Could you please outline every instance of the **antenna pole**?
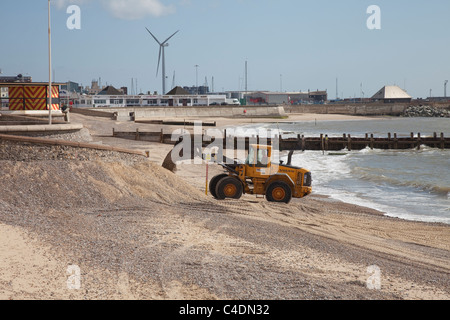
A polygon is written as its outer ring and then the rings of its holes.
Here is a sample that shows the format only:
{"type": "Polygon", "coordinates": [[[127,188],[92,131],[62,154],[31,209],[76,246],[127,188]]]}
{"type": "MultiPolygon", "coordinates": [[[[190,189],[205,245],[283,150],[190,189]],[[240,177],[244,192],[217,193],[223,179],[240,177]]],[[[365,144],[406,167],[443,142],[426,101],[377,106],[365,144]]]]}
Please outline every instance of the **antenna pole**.
{"type": "Polygon", "coordinates": [[[175,88],[175,70],[173,74],[172,85],[172,89],[175,88]]]}
{"type": "Polygon", "coordinates": [[[197,95],[199,94],[198,87],[198,69],[199,65],[195,65],[196,71],[196,87],[197,95]]]}
{"type": "Polygon", "coordinates": [[[338,100],[338,78],[336,78],[336,100],[338,100]]]}
{"type": "Polygon", "coordinates": [[[246,60],[245,65],[245,93],[247,93],[248,89],[248,63],[246,60]]]}
{"type": "Polygon", "coordinates": [[[447,98],[447,88],[448,80],[445,80],[444,85],[444,98],[447,98]]]}

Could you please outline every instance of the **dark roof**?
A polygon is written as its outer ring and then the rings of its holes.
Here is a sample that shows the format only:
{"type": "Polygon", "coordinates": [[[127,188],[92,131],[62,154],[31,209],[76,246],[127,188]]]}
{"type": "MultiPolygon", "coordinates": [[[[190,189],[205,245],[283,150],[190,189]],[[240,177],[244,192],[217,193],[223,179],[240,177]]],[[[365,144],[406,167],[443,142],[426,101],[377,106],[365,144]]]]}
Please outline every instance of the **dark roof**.
{"type": "Polygon", "coordinates": [[[116,89],[112,86],[108,86],[105,88],[96,95],[123,95],[123,93],[116,89]]]}
{"type": "Polygon", "coordinates": [[[181,87],[178,86],[174,88],[165,95],[190,95],[190,93],[186,90],[181,87]]]}

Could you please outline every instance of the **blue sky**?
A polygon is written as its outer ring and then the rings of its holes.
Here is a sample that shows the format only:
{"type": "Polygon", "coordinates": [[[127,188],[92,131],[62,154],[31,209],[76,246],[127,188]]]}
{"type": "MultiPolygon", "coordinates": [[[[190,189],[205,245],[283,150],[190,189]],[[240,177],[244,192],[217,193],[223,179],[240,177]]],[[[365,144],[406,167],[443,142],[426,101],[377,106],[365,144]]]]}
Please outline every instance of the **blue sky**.
{"type": "MultiPolygon", "coordinates": [[[[156,78],[156,71],[159,47],[144,28],[148,28],[162,41],[178,30],[166,51],[167,87],[171,87],[175,73],[175,85],[190,86],[196,84],[196,65],[198,65],[198,83],[203,85],[206,76],[209,86],[214,76],[214,91],[244,89],[245,61],[248,61],[248,90],[293,91],[328,90],[330,99],[336,96],[336,78],[339,79],[338,92],[340,97],[360,97],[362,88],[365,97],[371,96],[384,85],[396,84],[405,88],[413,97],[427,97],[432,89],[432,96],[444,96],[444,80],[450,79],[450,0],[421,1],[417,0],[318,0],[314,1],[268,0],[52,0],[52,61],[56,80],[63,82],[70,80],[89,86],[93,78],[117,87],[131,86],[131,79],[137,79],[139,91],[161,91],[161,72],[156,78]],[[69,30],[65,24],[70,15],[65,11],[70,4],[77,4],[81,10],[81,30],[69,30]],[[368,30],[366,22],[370,15],[366,11],[370,5],[378,5],[381,10],[381,30],[368,30]]],[[[32,76],[34,81],[48,81],[47,34],[47,0],[2,0],[0,11],[1,40],[0,51],[0,68],[4,75],[24,74],[32,76]]]]}

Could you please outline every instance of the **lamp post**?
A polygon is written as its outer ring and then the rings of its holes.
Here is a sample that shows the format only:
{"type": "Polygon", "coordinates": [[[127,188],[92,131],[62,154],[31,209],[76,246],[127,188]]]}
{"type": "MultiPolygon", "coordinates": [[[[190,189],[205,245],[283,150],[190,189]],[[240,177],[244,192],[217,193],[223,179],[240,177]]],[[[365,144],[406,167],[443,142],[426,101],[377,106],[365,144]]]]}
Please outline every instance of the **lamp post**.
{"type": "Polygon", "coordinates": [[[445,80],[444,85],[444,98],[447,98],[447,88],[448,80],[445,80]]]}
{"type": "Polygon", "coordinates": [[[196,86],[197,96],[199,92],[198,87],[198,69],[199,65],[195,65],[196,71],[196,86]]]}
{"type": "Polygon", "coordinates": [[[51,25],[50,10],[51,0],[48,0],[48,43],[49,63],[49,87],[48,91],[49,101],[49,125],[53,124],[52,123],[52,74],[51,69],[52,71],[51,56],[51,25]]]}

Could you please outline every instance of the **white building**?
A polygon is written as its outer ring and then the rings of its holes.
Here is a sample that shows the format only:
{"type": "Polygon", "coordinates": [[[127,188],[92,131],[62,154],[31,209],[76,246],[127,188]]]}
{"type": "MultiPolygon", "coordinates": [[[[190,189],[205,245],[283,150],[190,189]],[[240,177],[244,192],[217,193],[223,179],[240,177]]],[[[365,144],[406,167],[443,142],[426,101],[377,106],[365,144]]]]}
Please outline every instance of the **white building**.
{"type": "Polygon", "coordinates": [[[140,106],[144,107],[153,106],[201,106],[220,105],[227,102],[226,95],[206,95],[202,96],[182,95],[141,95],[137,96],[123,95],[82,95],[72,100],[75,107],[88,107],[92,108],[99,107],[133,107],[140,106]]]}
{"type": "Polygon", "coordinates": [[[371,99],[375,101],[382,101],[385,103],[407,103],[411,102],[412,98],[406,91],[397,86],[385,86],[379,90],[371,99]]]}

